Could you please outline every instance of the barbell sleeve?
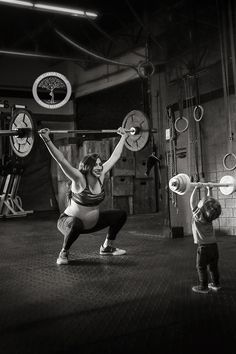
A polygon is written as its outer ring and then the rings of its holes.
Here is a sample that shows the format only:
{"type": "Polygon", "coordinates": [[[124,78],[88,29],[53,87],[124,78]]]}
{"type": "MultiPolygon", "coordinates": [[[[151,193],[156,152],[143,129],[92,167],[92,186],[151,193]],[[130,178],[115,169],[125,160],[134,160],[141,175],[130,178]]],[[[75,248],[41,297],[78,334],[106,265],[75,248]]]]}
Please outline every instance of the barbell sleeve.
{"type": "Polygon", "coordinates": [[[16,130],[0,130],[0,136],[15,136],[19,135],[18,129],[16,130]]]}

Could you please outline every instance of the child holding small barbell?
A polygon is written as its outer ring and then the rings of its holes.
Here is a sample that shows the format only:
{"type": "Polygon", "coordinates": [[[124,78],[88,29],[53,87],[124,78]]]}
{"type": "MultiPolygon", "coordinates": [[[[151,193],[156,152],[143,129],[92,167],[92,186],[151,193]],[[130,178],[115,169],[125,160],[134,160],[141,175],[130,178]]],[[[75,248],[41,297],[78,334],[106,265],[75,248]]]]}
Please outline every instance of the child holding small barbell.
{"type": "Polygon", "coordinates": [[[221,213],[221,206],[218,201],[210,196],[210,188],[207,186],[207,196],[199,201],[197,190],[201,185],[195,187],[190,198],[190,205],[193,216],[192,225],[192,230],[194,242],[197,246],[196,264],[199,280],[199,285],[193,286],[192,291],[199,293],[208,293],[210,289],[217,292],[220,288],[220,283],[218,265],[219,255],[217,241],[215,235],[215,231],[213,227],[212,221],[218,218],[221,213]],[[212,282],[208,283],[208,269],[210,274],[212,282]]]}

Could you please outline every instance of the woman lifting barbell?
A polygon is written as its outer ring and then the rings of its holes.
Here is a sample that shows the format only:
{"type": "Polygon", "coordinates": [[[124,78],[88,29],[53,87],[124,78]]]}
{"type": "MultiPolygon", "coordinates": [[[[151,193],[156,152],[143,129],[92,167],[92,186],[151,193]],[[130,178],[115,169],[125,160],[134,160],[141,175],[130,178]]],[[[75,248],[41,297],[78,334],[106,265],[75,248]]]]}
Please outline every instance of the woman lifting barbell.
{"type": "Polygon", "coordinates": [[[99,204],[105,199],[105,193],[103,185],[105,175],[114,165],[120,158],[128,134],[124,128],[120,128],[116,131],[121,137],[109,159],[104,164],[97,153],[84,156],[77,169],[72,166],[65,158],[59,149],[54,145],[49,136],[50,131],[47,127],[38,132],[50,153],[65,174],[71,182],[71,190],[69,194],[69,198],[68,205],[65,210],[60,216],[57,223],[57,227],[64,236],[62,248],[57,259],[57,265],[64,265],[69,263],[68,259],[70,247],[81,234],[88,234],[108,227],[107,235],[103,244],[100,248],[100,255],[114,255],[112,256],[124,255],[127,251],[114,247],[114,242],[118,233],[125,223],[127,218],[126,212],[122,210],[115,210],[99,211],[99,204]]]}

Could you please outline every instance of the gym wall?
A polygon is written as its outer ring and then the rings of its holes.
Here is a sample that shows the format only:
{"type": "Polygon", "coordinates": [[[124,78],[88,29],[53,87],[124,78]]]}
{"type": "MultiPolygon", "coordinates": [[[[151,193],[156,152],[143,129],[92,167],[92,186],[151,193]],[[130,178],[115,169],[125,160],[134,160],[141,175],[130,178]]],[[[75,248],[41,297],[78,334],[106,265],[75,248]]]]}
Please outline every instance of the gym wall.
{"type": "MultiPolygon", "coordinates": [[[[201,104],[204,108],[204,115],[200,123],[202,150],[202,158],[200,162],[199,157],[199,147],[200,142],[198,138],[192,134],[193,123],[194,121],[191,110],[184,110],[184,116],[188,119],[190,124],[188,130],[182,133],[178,134],[176,149],[177,173],[185,173],[189,175],[192,181],[196,181],[196,167],[198,164],[198,171],[202,181],[218,183],[222,177],[226,175],[231,175],[235,177],[235,169],[228,170],[224,167],[223,160],[224,156],[229,152],[229,135],[227,118],[225,113],[223,96],[216,98],[213,93],[211,97],[201,104]],[[198,153],[196,154],[197,147],[198,153]]],[[[213,197],[217,198],[220,202],[222,207],[222,215],[214,223],[215,229],[222,234],[230,235],[234,235],[236,231],[236,215],[235,211],[236,203],[236,198],[235,193],[228,196],[223,195],[218,188],[213,188],[213,197]]],[[[190,211],[189,200],[192,188],[185,194],[180,196],[170,192],[170,207],[171,221],[173,226],[183,226],[185,234],[191,234],[191,221],[192,217],[190,211]]],[[[236,101],[235,96],[230,96],[232,130],[235,131],[236,113],[236,101]]],[[[235,165],[236,162],[233,158],[229,163],[229,167],[235,165]]],[[[232,151],[235,151],[236,145],[234,140],[232,143],[232,151]]],[[[169,149],[169,144],[167,141],[167,152],[169,149]]],[[[203,189],[200,195],[204,195],[203,189]]]]}
{"type": "MultiPolygon", "coordinates": [[[[107,199],[102,208],[111,207],[125,209],[129,214],[150,213],[157,211],[157,206],[155,180],[155,176],[153,170],[149,177],[145,176],[147,158],[153,150],[150,142],[144,150],[134,153],[125,148],[120,160],[111,172],[105,182],[105,187],[107,190],[107,199]]],[[[142,85],[141,80],[134,80],[124,84],[85,96],[76,99],[77,121],[76,120],[77,129],[118,129],[122,124],[125,117],[130,111],[135,109],[143,111],[143,103],[142,85]]],[[[80,155],[83,149],[83,154],[95,151],[102,153],[107,160],[120,138],[115,137],[113,138],[108,136],[100,141],[93,140],[84,141],[83,146],[75,153],[76,146],[69,148],[71,152],[66,152],[71,157],[80,155]]],[[[64,208],[65,203],[63,199],[63,195],[67,188],[65,179],[60,175],[58,200],[60,200],[60,209],[64,208]]],[[[67,148],[61,145],[61,150],[63,151],[67,148]]],[[[73,165],[77,161],[72,161],[73,165]]]]}

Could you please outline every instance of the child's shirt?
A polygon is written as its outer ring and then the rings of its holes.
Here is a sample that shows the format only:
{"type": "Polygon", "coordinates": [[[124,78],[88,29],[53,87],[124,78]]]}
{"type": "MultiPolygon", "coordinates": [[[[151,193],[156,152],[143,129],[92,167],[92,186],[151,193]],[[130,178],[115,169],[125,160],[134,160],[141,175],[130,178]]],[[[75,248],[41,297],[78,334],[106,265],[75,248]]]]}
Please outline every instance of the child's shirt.
{"type": "Polygon", "coordinates": [[[215,230],[214,230],[212,222],[208,222],[203,216],[202,213],[198,207],[196,207],[193,211],[192,229],[193,235],[194,243],[199,245],[203,244],[207,244],[216,243],[215,230]]]}

